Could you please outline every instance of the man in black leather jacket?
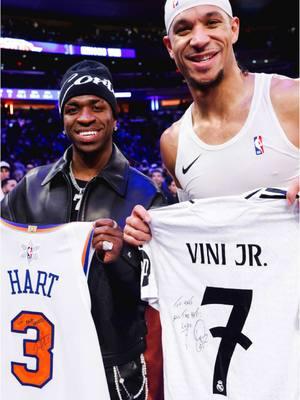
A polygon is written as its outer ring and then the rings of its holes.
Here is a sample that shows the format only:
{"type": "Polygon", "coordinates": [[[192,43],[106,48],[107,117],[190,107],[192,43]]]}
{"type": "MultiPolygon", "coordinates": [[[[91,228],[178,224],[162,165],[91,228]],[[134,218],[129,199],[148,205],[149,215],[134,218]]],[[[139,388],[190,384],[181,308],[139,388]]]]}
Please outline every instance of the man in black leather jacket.
{"type": "Polygon", "coordinates": [[[3,218],[20,223],[58,224],[73,221],[97,221],[93,243],[99,255],[93,259],[88,280],[92,303],[92,313],[95,323],[101,348],[112,400],[129,399],[131,394],[136,399],[144,399],[147,389],[144,361],[142,355],[145,349],[145,340],[146,328],[144,318],[144,306],[141,302],[139,289],[140,277],[140,258],[137,249],[125,244],[122,239],[122,230],[125,224],[125,220],[136,204],[141,204],[146,208],[162,205],[163,200],[151,180],[130,166],[127,160],[112,142],[112,137],[116,124],[116,111],[117,107],[110,73],[104,65],[94,61],[83,61],[70,68],[63,77],[59,103],[65,130],[72,144],[56,163],[35,168],[27,174],[14,190],[7,195],[1,204],[1,214],[3,218]],[[104,252],[103,243],[104,239],[113,244],[113,249],[104,252]]]}

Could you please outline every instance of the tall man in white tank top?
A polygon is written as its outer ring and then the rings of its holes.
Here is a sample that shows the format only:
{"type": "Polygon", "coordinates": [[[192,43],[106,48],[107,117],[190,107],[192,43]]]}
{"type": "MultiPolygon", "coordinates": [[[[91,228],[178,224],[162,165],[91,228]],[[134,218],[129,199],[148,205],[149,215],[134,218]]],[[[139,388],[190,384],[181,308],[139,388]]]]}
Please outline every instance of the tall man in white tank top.
{"type": "MultiPolygon", "coordinates": [[[[245,73],[239,67],[232,48],[238,39],[240,23],[238,18],[233,16],[231,6],[228,0],[167,0],[165,6],[165,22],[167,35],[162,39],[170,55],[186,81],[194,101],[180,120],[176,122],[162,134],[160,142],[162,159],[166,167],[176,182],[182,200],[238,194],[253,189],[266,186],[288,187],[287,200],[292,204],[299,190],[299,81],[283,76],[269,74],[245,73]]],[[[129,244],[140,245],[152,238],[148,225],[149,215],[139,204],[134,209],[126,224],[124,238],[129,244]]]]}
{"type": "MultiPolygon", "coordinates": [[[[234,56],[233,46],[238,40],[240,22],[238,18],[233,16],[229,0],[167,0],[165,6],[165,22],[167,35],[162,39],[171,57],[187,82],[193,102],[181,120],[175,123],[162,134],[160,143],[162,160],[175,181],[177,186],[180,200],[238,194],[258,187],[275,186],[288,187],[288,201],[292,204],[299,189],[299,139],[298,135],[299,129],[299,82],[289,78],[262,74],[242,73],[234,56]]],[[[152,238],[148,223],[151,217],[143,207],[137,205],[127,219],[124,231],[124,240],[133,245],[140,245],[152,238]]],[[[149,357],[156,360],[157,370],[159,365],[155,343],[159,345],[160,331],[151,332],[152,341],[148,351],[149,357]]],[[[148,312],[149,326],[158,326],[156,311],[148,312]]],[[[159,370],[153,374],[160,377],[159,370]]],[[[154,399],[160,399],[159,394],[154,399]]]]}

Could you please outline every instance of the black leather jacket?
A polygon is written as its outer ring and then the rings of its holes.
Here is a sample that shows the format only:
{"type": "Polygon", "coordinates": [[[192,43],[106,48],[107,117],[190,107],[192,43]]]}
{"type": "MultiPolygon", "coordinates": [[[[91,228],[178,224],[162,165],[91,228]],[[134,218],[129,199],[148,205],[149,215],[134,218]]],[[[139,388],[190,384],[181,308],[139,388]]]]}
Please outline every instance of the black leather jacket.
{"type": "MultiPolygon", "coordinates": [[[[127,363],[144,351],[144,338],[146,331],[143,313],[144,307],[140,299],[139,283],[140,279],[140,258],[137,250],[125,244],[118,262],[104,265],[95,256],[90,269],[88,281],[92,303],[92,311],[102,351],[105,367],[127,363]]],[[[16,188],[5,197],[1,203],[1,213],[2,217],[11,221],[28,224],[56,224],[70,222],[72,199],[72,189],[68,171],[69,162],[71,158],[72,146],[56,163],[39,167],[29,172],[19,183],[16,188]]],[[[164,204],[162,198],[150,179],[131,167],[118,148],[114,145],[113,152],[110,160],[101,173],[90,181],[85,190],[78,215],[78,221],[92,221],[99,218],[113,218],[123,228],[125,224],[125,220],[137,203],[143,205],[146,209],[164,204]]]]}

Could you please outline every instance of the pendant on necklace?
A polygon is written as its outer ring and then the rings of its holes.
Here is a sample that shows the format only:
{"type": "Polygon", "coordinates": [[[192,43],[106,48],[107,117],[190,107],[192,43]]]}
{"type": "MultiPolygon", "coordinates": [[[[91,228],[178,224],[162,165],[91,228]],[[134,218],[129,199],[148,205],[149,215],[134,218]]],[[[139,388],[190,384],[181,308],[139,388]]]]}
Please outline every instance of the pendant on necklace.
{"type": "Polygon", "coordinates": [[[75,194],[72,201],[77,202],[75,208],[75,209],[77,212],[80,208],[81,203],[83,195],[83,190],[79,191],[81,192],[75,194]]]}

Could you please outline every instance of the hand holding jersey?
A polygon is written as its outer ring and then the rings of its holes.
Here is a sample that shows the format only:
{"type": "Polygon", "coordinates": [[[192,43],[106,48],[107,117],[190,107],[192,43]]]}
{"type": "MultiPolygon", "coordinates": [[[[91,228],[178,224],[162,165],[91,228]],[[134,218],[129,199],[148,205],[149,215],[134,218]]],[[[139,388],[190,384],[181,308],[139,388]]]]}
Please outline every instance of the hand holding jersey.
{"type": "Polygon", "coordinates": [[[95,250],[104,263],[110,263],[116,261],[120,255],[122,249],[123,243],[123,234],[121,229],[115,221],[111,219],[102,218],[95,221],[94,224],[94,232],[92,244],[95,250]]]}
{"type": "Polygon", "coordinates": [[[139,246],[145,243],[151,239],[151,233],[149,225],[151,219],[150,215],[146,209],[140,205],[136,205],[133,209],[131,214],[126,220],[126,224],[124,228],[124,240],[130,244],[135,246],[139,246]]]}

